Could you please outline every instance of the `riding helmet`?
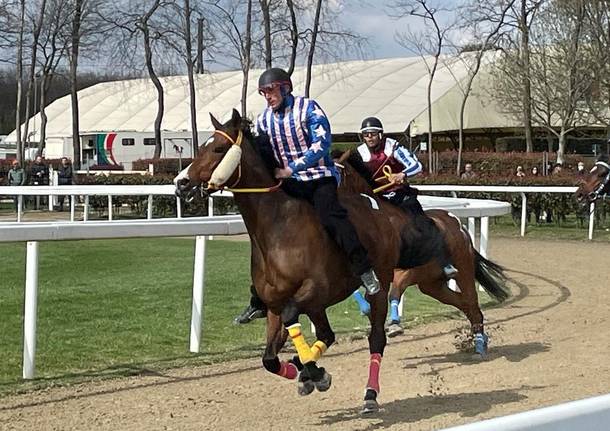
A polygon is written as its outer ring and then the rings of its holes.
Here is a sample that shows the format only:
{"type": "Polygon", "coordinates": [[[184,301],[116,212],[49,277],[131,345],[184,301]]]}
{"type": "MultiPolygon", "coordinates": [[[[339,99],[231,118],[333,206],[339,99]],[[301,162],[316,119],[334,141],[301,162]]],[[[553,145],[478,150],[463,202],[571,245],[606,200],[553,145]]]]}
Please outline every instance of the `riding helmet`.
{"type": "Polygon", "coordinates": [[[290,75],[282,69],[278,68],[271,68],[263,72],[259,78],[258,85],[259,89],[269,86],[273,84],[277,83],[281,85],[288,85],[292,91],[293,87],[290,75]]]}
{"type": "Polygon", "coordinates": [[[374,131],[383,132],[383,126],[381,122],[378,118],[374,117],[366,117],[362,122],[361,126],[360,133],[363,133],[369,131],[374,131]]]}

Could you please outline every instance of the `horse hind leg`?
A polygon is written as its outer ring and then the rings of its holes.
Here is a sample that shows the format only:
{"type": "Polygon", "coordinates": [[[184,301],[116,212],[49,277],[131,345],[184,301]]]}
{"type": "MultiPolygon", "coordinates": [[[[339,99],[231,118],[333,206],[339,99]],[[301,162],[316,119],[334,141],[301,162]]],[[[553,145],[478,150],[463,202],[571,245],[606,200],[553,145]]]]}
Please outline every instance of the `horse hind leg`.
{"type": "MultiPolygon", "coordinates": [[[[367,414],[374,413],[379,411],[379,405],[377,401],[377,397],[380,391],[379,377],[382,358],[387,341],[384,325],[386,318],[388,306],[387,298],[386,294],[380,293],[371,297],[371,313],[369,317],[371,325],[371,330],[369,336],[369,347],[370,355],[368,380],[366,388],[362,413],[367,414]]],[[[387,287],[390,283],[386,281],[384,291],[387,292],[387,287]]]]}

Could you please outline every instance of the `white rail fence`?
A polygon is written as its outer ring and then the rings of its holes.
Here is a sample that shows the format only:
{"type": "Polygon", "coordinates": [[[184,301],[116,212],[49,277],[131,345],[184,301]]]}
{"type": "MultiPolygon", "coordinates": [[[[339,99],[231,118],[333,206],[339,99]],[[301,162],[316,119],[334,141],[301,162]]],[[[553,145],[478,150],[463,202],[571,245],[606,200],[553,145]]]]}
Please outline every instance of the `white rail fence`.
{"type": "MultiPolygon", "coordinates": [[[[70,220],[75,221],[75,196],[84,196],[83,218],[87,221],[90,208],[89,203],[89,196],[98,195],[108,197],[108,219],[113,220],[113,213],[112,196],[148,196],[148,203],[147,218],[152,218],[154,196],[174,196],[174,185],[152,185],[112,186],[92,185],[88,186],[74,185],[72,186],[28,186],[0,188],[0,195],[12,196],[18,196],[17,222],[21,222],[23,211],[23,196],[50,195],[48,196],[66,195],[71,196],[70,203],[70,220]]],[[[525,236],[527,223],[527,194],[534,193],[564,193],[573,194],[578,189],[574,187],[516,186],[475,186],[453,185],[417,185],[418,190],[423,191],[443,192],[450,193],[456,198],[458,192],[490,192],[519,194],[522,200],[520,230],[521,236],[525,236]]],[[[589,219],[588,238],[592,240],[595,220],[595,204],[591,203],[589,210],[589,219]]],[[[212,203],[214,197],[231,197],[230,192],[214,193],[209,202],[212,203]]],[[[176,198],[176,212],[179,219],[182,215],[180,200],[176,198]]],[[[213,215],[213,205],[209,205],[209,215],[213,215]]]]}
{"type": "Polygon", "coordinates": [[[511,415],[446,429],[442,431],[575,431],[579,430],[588,431],[607,431],[610,427],[610,394],[574,401],[511,415]]]}

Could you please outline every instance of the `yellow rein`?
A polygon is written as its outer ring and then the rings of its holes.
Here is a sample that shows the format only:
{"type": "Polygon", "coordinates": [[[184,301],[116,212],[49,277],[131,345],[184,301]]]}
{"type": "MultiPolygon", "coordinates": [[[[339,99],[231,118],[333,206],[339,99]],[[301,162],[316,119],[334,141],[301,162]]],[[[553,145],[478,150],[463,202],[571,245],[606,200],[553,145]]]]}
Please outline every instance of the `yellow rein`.
{"type": "MultiPolygon", "coordinates": [[[[282,183],[281,179],[280,182],[274,186],[262,188],[241,188],[225,187],[221,187],[221,189],[225,189],[234,193],[264,193],[277,191],[280,187],[282,183]]],[[[240,147],[243,139],[243,134],[242,130],[239,130],[238,135],[236,141],[228,134],[223,131],[219,130],[215,130],[213,134],[218,134],[224,137],[232,144],[240,147]]],[[[241,160],[238,166],[238,176],[237,180],[233,184],[233,186],[237,185],[241,178],[241,160]]]]}
{"type": "Polygon", "coordinates": [[[392,169],[387,165],[383,167],[383,172],[384,176],[375,179],[377,182],[385,179],[391,182],[389,182],[389,183],[376,188],[372,191],[376,194],[386,189],[396,185],[396,183],[390,181],[392,173],[392,169]]]}

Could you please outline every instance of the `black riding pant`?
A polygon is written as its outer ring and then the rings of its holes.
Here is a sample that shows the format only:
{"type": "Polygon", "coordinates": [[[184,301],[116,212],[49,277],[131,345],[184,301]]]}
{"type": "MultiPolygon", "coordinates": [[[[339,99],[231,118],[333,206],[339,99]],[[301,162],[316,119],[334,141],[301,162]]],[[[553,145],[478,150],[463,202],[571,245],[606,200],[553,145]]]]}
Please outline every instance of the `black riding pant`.
{"type": "Polygon", "coordinates": [[[337,191],[337,181],[333,176],[307,181],[298,181],[294,179],[283,180],[282,189],[290,196],[306,200],[312,204],[324,228],[346,254],[350,262],[352,271],[356,275],[360,275],[371,269],[371,264],[366,250],[361,243],[354,227],[348,217],[347,210],[339,203],[337,191]]]}

